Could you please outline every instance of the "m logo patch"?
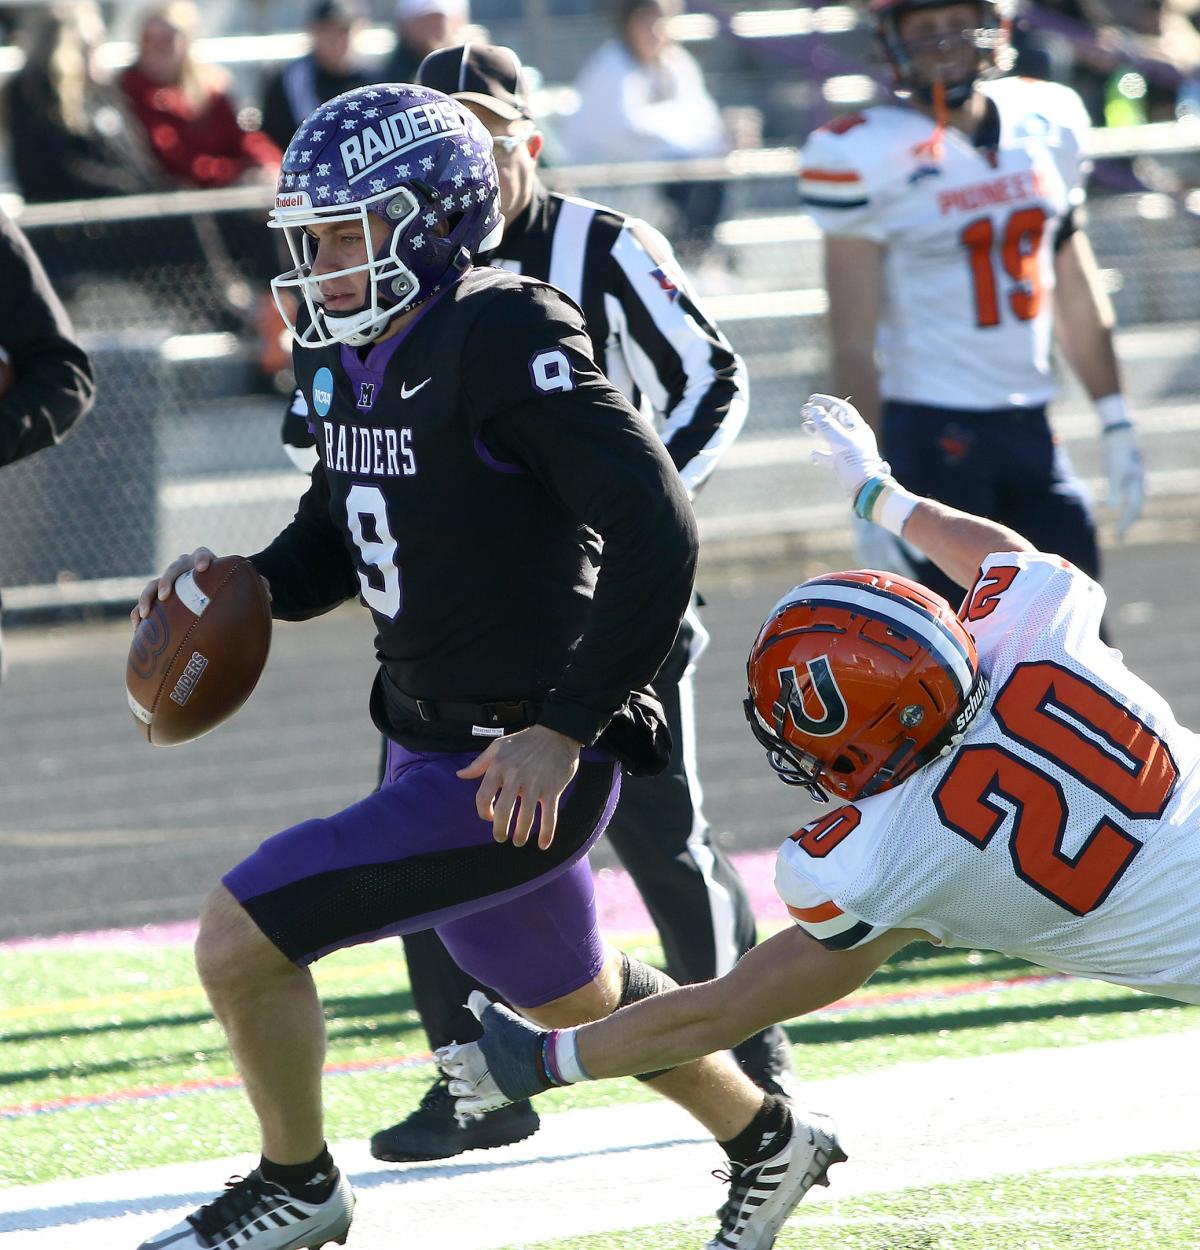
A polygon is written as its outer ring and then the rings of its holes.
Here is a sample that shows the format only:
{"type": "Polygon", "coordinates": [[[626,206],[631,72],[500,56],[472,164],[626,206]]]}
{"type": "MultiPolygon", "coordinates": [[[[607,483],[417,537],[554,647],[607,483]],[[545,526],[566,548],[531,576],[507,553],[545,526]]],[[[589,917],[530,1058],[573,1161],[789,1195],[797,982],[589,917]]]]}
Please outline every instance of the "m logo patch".
{"type": "Polygon", "coordinates": [[[368,410],[372,408],[374,401],[376,384],[373,382],[364,382],[359,382],[359,394],[356,406],[362,410],[368,410]]]}
{"type": "Polygon", "coordinates": [[[806,705],[805,693],[801,691],[794,666],[779,670],[780,696],[775,708],[777,724],[781,724],[786,711],[797,731],[815,737],[830,737],[841,731],[848,724],[848,705],[838,686],[827,657],[821,656],[807,662],[806,666],[811,685],[806,705]]]}

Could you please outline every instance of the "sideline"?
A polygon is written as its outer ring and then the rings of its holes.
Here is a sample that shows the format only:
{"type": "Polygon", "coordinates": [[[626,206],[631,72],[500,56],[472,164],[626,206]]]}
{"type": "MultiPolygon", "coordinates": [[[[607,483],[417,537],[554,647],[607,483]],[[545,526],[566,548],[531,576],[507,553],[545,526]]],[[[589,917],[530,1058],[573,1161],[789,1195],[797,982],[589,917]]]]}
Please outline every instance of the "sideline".
{"type": "MultiPolygon", "coordinates": [[[[1200,1028],[1165,1036],[898,1066],[889,1070],[811,1083],[804,1088],[803,1104],[835,1114],[851,1161],[833,1171],[833,1189],[815,1191],[804,1204],[817,1209],[844,1197],[1110,1161],[1147,1153],[1200,1150],[1200,1082],[1191,1079],[1200,1028]]],[[[677,1107],[652,1103],[550,1115],[535,1138],[501,1150],[474,1152],[447,1163],[385,1167],[370,1158],[361,1142],[335,1144],[334,1153],[360,1192],[352,1242],[357,1250],[391,1250],[401,1229],[405,1246],[485,1250],[685,1218],[710,1218],[724,1191],[709,1173],[722,1162],[715,1148],[677,1107]]],[[[210,1199],[226,1176],[253,1166],[253,1158],[242,1157],[0,1191],[0,1221],[4,1250],[60,1250],[65,1234],[95,1250],[126,1250],[171,1222],[172,1213],[210,1199]]]]}

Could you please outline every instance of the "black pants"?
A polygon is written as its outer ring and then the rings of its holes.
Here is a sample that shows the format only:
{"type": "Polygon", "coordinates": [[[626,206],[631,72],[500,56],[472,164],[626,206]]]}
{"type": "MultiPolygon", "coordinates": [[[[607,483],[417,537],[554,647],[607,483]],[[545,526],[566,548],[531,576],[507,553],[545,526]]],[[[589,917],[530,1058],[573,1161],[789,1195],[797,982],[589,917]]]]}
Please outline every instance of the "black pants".
{"type": "MultiPolygon", "coordinates": [[[[695,736],[691,668],[702,641],[687,618],[655,683],[671,727],[674,748],[668,769],[655,778],[625,777],[620,802],[606,834],[643,898],[661,937],[669,974],[680,983],[707,980],[728,970],[756,941],[755,922],[744,886],[730,862],[709,840],[695,776],[695,736]]],[[[478,1039],[481,1029],[464,1004],[473,988],[489,992],[459,969],[432,930],[403,937],[414,1002],[432,1047],[478,1039]]]]}
{"type": "MultiPolygon", "coordinates": [[[[1090,502],[1063,446],[1055,440],[1044,407],[977,412],[886,400],[883,409],[883,450],[897,479],[911,492],[1008,525],[1040,550],[1064,556],[1091,577],[1099,579],[1100,560],[1090,502]]],[[[914,558],[916,579],[944,596],[957,609],[964,591],[929,560],[914,558]]]]}

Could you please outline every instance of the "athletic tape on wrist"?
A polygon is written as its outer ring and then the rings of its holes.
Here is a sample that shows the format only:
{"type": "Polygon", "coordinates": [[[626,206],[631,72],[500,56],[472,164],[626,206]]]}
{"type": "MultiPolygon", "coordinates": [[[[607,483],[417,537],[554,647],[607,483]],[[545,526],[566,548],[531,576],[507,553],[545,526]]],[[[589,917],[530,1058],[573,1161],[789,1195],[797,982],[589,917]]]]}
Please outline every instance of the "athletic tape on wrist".
{"type": "Polygon", "coordinates": [[[906,490],[890,477],[879,476],[869,479],[860,487],[855,497],[853,509],[857,516],[876,524],[898,537],[902,536],[903,528],[909,517],[920,501],[920,497],[906,490]]]}
{"type": "Polygon", "coordinates": [[[872,511],[881,493],[886,489],[890,479],[885,476],[876,476],[869,479],[860,486],[853,502],[853,510],[861,518],[869,521],[873,519],[872,511]]]}
{"type": "Polygon", "coordinates": [[[1094,407],[1100,419],[1103,432],[1107,433],[1115,429],[1132,426],[1132,421],[1129,415],[1124,397],[1119,393],[1114,393],[1094,401],[1094,407]]]}
{"type": "Polygon", "coordinates": [[[575,1027],[561,1030],[552,1030],[547,1033],[543,1042],[544,1067],[548,1078],[556,1085],[561,1086],[592,1079],[579,1058],[575,1027]]]}

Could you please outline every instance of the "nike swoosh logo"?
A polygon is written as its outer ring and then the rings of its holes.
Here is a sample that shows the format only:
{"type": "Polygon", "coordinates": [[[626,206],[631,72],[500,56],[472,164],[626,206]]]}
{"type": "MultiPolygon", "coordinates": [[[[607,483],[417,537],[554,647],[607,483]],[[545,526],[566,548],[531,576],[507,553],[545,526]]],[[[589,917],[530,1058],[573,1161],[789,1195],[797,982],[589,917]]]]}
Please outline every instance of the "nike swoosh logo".
{"type": "Polygon", "coordinates": [[[425,378],[424,381],[410,389],[406,384],[402,383],[401,390],[401,399],[406,400],[414,395],[430,382],[432,378],[425,378]]]}

